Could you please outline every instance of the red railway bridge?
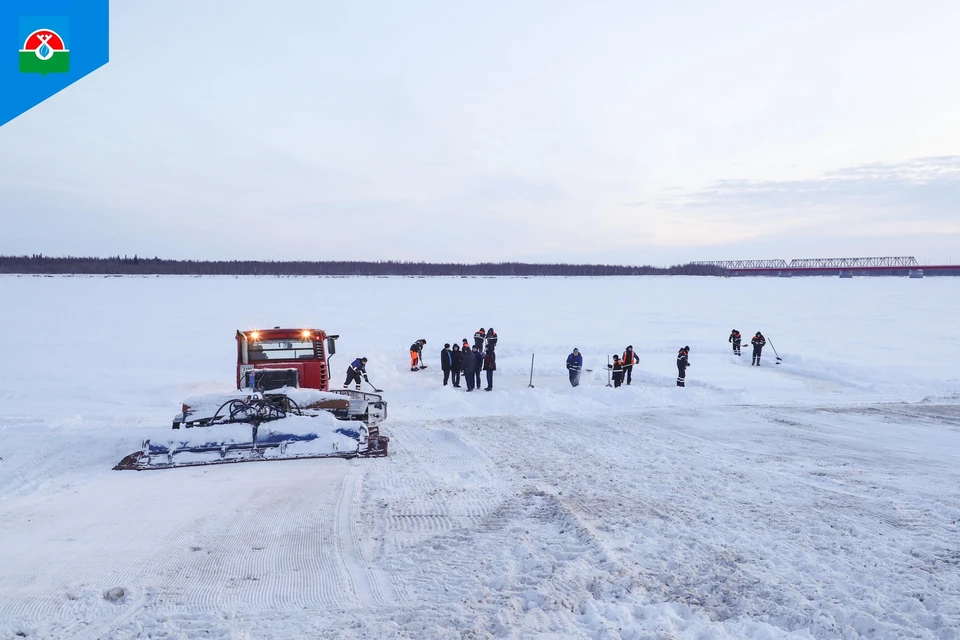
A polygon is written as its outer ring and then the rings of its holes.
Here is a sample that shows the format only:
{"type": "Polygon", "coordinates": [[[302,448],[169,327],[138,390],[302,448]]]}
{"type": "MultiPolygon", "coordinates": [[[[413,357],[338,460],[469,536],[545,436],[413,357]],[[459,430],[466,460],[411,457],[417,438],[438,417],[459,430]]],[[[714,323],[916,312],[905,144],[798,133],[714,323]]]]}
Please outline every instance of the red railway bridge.
{"type": "Polygon", "coordinates": [[[788,262],[781,259],[753,260],[701,261],[693,263],[724,268],[729,276],[775,276],[784,277],[822,275],[834,275],[842,277],[865,276],[907,276],[917,278],[934,275],[960,276],[960,265],[920,265],[913,256],[901,257],[829,258],[795,259],[788,262]]]}

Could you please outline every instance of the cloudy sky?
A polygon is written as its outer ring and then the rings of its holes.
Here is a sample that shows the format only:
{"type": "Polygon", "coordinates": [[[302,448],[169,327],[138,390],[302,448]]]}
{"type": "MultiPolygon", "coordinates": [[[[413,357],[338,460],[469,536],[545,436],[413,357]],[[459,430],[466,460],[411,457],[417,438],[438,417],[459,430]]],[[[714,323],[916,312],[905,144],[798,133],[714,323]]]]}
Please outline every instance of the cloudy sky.
{"type": "Polygon", "coordinates": [[[138,255],[214,259],[389,259],[469,262],[503,260],[670,264],[697,259],[914,255],[924,263],[960,261],[960,3],[951,1],[674,2],[526,0],[515,2],[257,0],[112,2],[110,64],[0,129],[0,254],[138,255]]]}

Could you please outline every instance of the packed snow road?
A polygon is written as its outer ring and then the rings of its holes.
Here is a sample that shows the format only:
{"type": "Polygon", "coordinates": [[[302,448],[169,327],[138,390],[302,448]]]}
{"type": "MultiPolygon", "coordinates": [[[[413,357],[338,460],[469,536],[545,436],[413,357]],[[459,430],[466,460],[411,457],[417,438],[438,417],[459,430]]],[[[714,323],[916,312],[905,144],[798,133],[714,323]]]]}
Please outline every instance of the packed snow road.
{"type": "Polygon", "coordinates": [[[0,278],[0,292],[19,309],[6,333],[25,337],[10,344],[0,395],[0,638],[382,638],[960,638],[960,382],[944,362],[957,359],[957,325],[936,320],[957,311],[953,281],[861,280],[574,279],[556,280],[0,278]],[[109,468],[177,410],[177,400],[191,392],[228,389],[233,375],[232,329],[300,321],[343,334],[343,365],[362,352],[390,404],[391,456],[374,460],[309,460],[142,472],[113,472],[109,468]],[[492,394],[440,387],[436,371],[405,372],[405,346],[423,335],[436,350],[480,323],[497,327],[502,362],[492,394]],[[751,368],[724,349],[730,314],[771,316],[759,329],[774,340],[786,364],[751,368]],[[200,303],[246,289],[281,300],[270,320],[200,303]],[[606,388],[605,353],[636,345],[642,361],[631,387],[606,388]],[[443,298],[461,289],[474,298],[498,295],[492,320],[443,313],[443,298]],[[358,323],[325,299],[351,290],[365,300],[380,299],[387,322],[368,317],[358,323]],[[709,321],[696,318],[706,300],[719,300],[732,284],[760,288],[764,305],[720,305],[709,321]],[[612,285],[632,288],[620,328],[590,310],[612,285]],[[686,339],[670,335],[661,310],[644,310],[653,300],[669,305],[673,295],[687,299],[686,339]],[[919,335],[934,323],[938,358],[916,359],[888,334],[919,335]],[[567,385],[562,359],[575,344],[593,371],[576,390],[567,385]],[[675,388],[671,348],[692,345],[688,388],[675,388]],[[408,299],[423,301],[423,323],[400,329],[408,299]],[[808,324],[846,335],[824,352],[824,336],[809,337],[808,324]],[[303,287],[315,293],[306,313],[291,296],[303,287]],[[527,388],[531,351],[538,352],[535,388],[527,388]],[[71,310],[70,332],[53,309],[65,302],[71,310]],[[540,316],[524,313],[539,290],[540,316]],[[562,310],[571,297],[584,304],[575,313],[562,310]],[[852,347],[857,359],[833,358],[852,347]]]}

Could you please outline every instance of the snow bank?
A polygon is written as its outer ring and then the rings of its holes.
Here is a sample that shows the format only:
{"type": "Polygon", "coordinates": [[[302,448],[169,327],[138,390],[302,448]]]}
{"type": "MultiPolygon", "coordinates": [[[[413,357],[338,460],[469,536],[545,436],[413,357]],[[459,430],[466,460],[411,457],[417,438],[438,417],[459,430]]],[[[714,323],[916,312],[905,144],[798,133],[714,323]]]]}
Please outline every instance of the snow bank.
{"type": "MultiPolygon", "coordinates": [[[[212,415],[223,404],[232,400],[248,400],[253,396],[253,392],[248,389],[241,389],[228,392],[211,393],[191,396],[184,399],[182,403],[188,405],[193,413],[198,416],[212,415]]],[[[304,407],[312,403],[331,400],[342,400],[346,397],[341,394],[310,389],[287,387],[268,391],[266,395],[285,395],[301,406],[304,407]]]]}
{"type": "MultiPolygon", "coordinates": [[[[960,464],[960,381],[953,367],[960,353],[960,280],[651,278],[570,279],[0,278],[8,340],[0,386],[0,637],[63,638],[147,637],[568,638],[710,640],[955,638],[960,627],[960,464]],[[234,394],[235,329],[278,325],[323,326],[343,336],[331,364],[335,380],[359,354],[390,406],[390,457],[376,460],[312,460],[129,473],[109,469],[147,437],[169,442],[247,441],[249,426],[169,430],[184,397],[234,394]],[[468,337],[481,324],[499,329],[498,367],[492,393],[441,386],[440,345],[468,337]],[[760,369],[731,354],[726,338],[733,327],[748,335],[759,328],[775,344],[785,363],[777,366],[769,346],[760,369]],[[633,343],[641,360],[630,387],[606,388],[606,357],[633,343]],[[427,371],[408,372],[406,347],[419,336],[428,338],[427,371]],[[576,389],[568,385],[563,361],[576,345],[589,369],[576,389]],[[676,349],[692,346],[686,389],[674,387],[676,349]],[[210,299],[270,299],[270,305],[210,306],[210,299]],[[371,300],[376,312],[360,314],[340,300],[371,300]],[[71,309],[70,339],[53,341],[62,329],[62,308],[71,309]],[[536,354],[533,388],[528,388],[531,352],[536,354]],[[103,599],[115,587],[125,590],[119,601],[103,599]],[[303,286],[318,287],[319,295],[303,297],[303,286]]],[[[328,452],[357,444],[331,415],[261,426],[317,438],[300,445],[328,452]]]]}

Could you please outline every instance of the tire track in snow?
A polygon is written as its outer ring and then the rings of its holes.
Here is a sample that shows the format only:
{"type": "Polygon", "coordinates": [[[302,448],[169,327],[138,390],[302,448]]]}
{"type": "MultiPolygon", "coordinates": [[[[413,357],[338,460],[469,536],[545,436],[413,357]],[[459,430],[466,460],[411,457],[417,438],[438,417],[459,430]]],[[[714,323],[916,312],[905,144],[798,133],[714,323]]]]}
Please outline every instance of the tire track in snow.
{"type": "MultiPolygon", "coordinates": [[[[465,439],[461,421],[441,420],[413,425],[398,423],[392,425],[391,434],[397,444],[392,455],[391,466],[387,473],[369,474],[366,479],[370,499],[365,506],[378,512],[368,520],[380,522],[385,541],[380,546],[380,564],[391,569],[391,575],[398,576],[391,585],[395,599],[400,602],[408,602],[424,589],[424,581],[433,585],[437,576],[427,576],[417,570],[404,570],[392,563],[408,557],[431,540],[444,540],[449,536],[458,537],[484,519],[504,501],[503,490],[496,478],[492,461],[465,439]]],[[[402,566],[415,567],[418,561],[403,561],[402,566]]]]}
{"type": "Polygon", "coordinates": [[[335,523],[333,541],[339,559],[355,600],[364,607],[384,603],[383,589],[377,581],[372,580],[358,551],[353,523],[354,506],[356,491],[361,475],[361,469],[355,465],[344,478],[335,507],[334,518],[335,523]]]}
{"type": "Polygon", "coordinates": [[[456,529],[484,517],[501,501],[495,493],[475,492],[473,483],[479,474],[481,480],[489,479],[492,461],[464,440],[461,433],[451,430],[455,425],[450,421],[440,421],[437,428],[426,428],[422,425],[404,436],[403,451],[416,466],[413,473],[399,475],[386,481],[387,486],[403,496],[403,500],[393,501],[385,514],[385,520],[388,531],[408,535],[414,539],[456,529]]]}
{"type": "Polygon", "coordinates": [[[217,467],[200,473],[182,470],[110,475],[109,484],[94,483],[82,489],[79,496],[58,494],[37,504],[42,523],[48,515],[74,523],[70,536],[44,525],[36,531],[52,542],[43,544],[45,561],[36,564],[29,555],[4,562],[4,579],[0,584],[0,619],[55,622],[60,619],[106,630],[117,618],[118,604],[104,603],[102,590],[120,585],[135,595],[151,585],[159,585],[155,606],[168,612],[345,608],[356,604],[347,594],[347,577],[332,541],[335,537],[334,500],[338,492],[329,490],[329,483],[313,481],[318,470],[332,479],[348,469],[344,466],[295,462],[274,466],[266,477],[256,465],[217,467]],[[185,503],[177,499],[177,485],[201,493],[185,503]],[[67,593],[38,591],[40,585],[62,584],[67,593]],[[64,507],[74,501],[87,506],[81,511],[64,507]],[[69,590],[88,595],[71,599],[69,590]],[[85,541],[80,548],[71,536],[85,541]],[[84,533],[95,528],[96,538],[84,533]],[[131,513],[129,504],[142,507],[131,513]]]}
{"type": "MultiPolygon", "coordinates": [[[[369,530],[361,532],[359,525],[359,516],[363,503],[363,491],[365,474],[361,474],[358,479],[355,493],[351,506],[351,516],[349,520],[349,529],[350,539],[356,554],[366,574],[368,582],[372,587],[375,604],[379,606],[387,605],[393,602],[394,598],[391,587],[389,577],[372,564],[375,557],[368,557],[360,541],[371,537],[374,532],[369,530]]],[[[378,533],[382,536],[382,529],[378,533]]]]}
{"type": "MultiPolygon", "coordinates": [[[[247,518],[256,524],[253,534],[242,538],[243,552],[234,554],[234,564],[226,586],[232,592],[233,605],[242,609],[252,606],[264,610],[315,607],[341,607],[350,605],[350,599],[346,594],[347,578],[339,559],[340,548],[336,544],[335,497],[340,495],[345,469],[340,470],[332,491],[328,483],[270,483],[257,488],[244,515],[236,525],[239,530],[250,529],[247,518]]],[[[306,464],[302,470],[319,469],[320,465],[306,464]]]]}

